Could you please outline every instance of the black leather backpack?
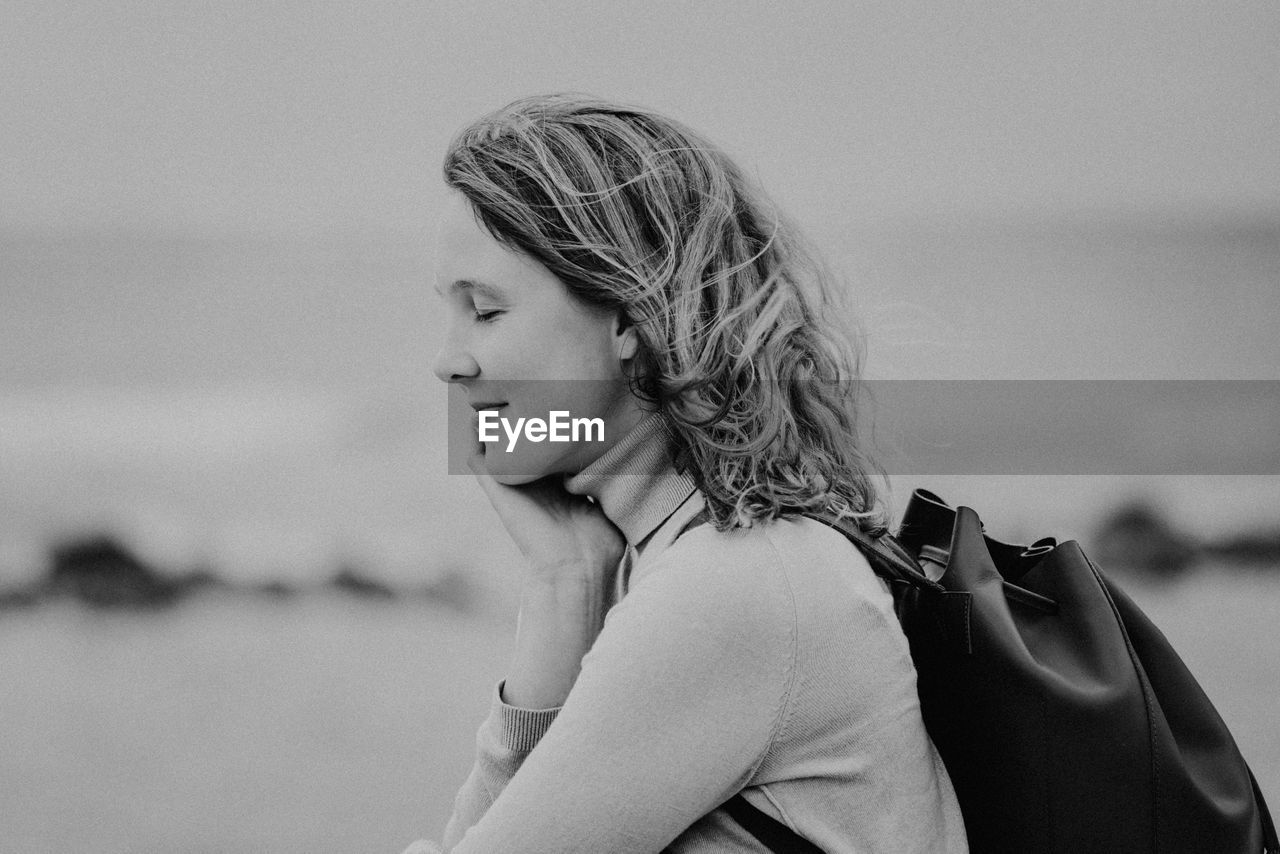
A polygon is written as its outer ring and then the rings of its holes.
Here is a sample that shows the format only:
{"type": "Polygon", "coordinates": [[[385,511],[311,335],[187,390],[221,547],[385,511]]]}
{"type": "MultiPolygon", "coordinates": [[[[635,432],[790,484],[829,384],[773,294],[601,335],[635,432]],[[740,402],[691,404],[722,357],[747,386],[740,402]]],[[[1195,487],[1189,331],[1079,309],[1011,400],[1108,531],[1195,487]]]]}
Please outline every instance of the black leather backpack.
{"type": "MultiPolygon", "coordinates": [[[[1280,843],[1259,787],[1216,709],[1160,631],[1084,554],[1076,542],[1039,541],[1029,547],[1006,544],[985,536],[978,515],[969,508],[952,509],[930,492],[914,492],[897,536],[872,537],[850,525],[819,518],[847,536],[890,585],[916,667],[923,719],[956,788],[972,854],[1092,854],[1280,854],[1280,843]]],[[[771,851],[810,854],[821,850],[737,795],[723,807],[771,851]]]]}

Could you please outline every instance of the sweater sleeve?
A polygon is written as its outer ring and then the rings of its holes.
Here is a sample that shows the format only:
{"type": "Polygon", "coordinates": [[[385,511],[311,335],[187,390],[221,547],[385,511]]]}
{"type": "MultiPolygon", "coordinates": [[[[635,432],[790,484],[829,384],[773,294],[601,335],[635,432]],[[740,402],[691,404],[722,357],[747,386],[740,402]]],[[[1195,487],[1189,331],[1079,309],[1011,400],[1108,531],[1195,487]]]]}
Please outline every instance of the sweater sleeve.
{"type": "Polygon", "coordinates": [[[796,622],[794,601],[776,558],[745,563],[699,550],[702,560],[673,562],[669,552],[609,613],[568,697],[560,710],[512,710],[498,697],[478,736],[478,761],[458,797],[445,839],[445,850],[460,854],[488,852],[656,852],[746,784],[764,758],[785,717],[795,674],[796,622]]]}
{"type": "Polygon", "coordinates": [[[452,847],[466,830],[480,819],[498,796],[557,716],[560,707],[543,710],[528,710],[509,705],[501,698],[505,680],[497,685],[491,700],[489,714],[478,730],[476,738],[476,760],[468,777],[455,798],[453,812],[445,828],[443,842],[446,849],[452,847]]]}

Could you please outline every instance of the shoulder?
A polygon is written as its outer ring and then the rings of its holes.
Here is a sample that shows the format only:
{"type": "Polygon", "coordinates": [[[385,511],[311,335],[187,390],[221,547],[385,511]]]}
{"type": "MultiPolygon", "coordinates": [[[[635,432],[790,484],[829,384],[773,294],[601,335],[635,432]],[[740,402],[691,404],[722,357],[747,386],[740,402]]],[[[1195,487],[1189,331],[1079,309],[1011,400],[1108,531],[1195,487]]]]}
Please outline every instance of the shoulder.
{"type": "Polygon", "coordinates": [[[640,578],[654,577],[673,572],[712,583],[734,586],[752,583],[767,583],[770,579],[796,584],[821,583],[833,574],[856,579],[873,588],[875,577],[870,565],[860,550],[830,526],[803,516],[788,516],[755,524],[751,527],[719,531],[709,524],[700,524],[679,535],[652,563],[643,567],[640,578]]]}
{"type": "Polygon", "coordinates": [[[793,616],[792,595],[783,560],[769,536],[761,529],[740,529],[722,532],[707,524],[701,524],[684,532],[658,554],[646,555],[637,563],[630,590],[618,605],[623,608],[639,607],[644,602],[679,615],[678,619],[693,620],[704,627],[719,624],[760,626],[770,624],[781,630],[793,616]]]}
{"type": "Polygon", "coordinates": [[[600,634],[583,660],[583,684],[595,686],[608,680],[612,691],[620,690],[616,680],[647,686],[645,703],[666,707],[698,705],[712,717],[734,716],[750,722],[761,750],[780,724],[798,666],[800,619],[782,562],[763,532],[718,532],[706,525],[684,533],[673,545],[638,562],[630,589],[607,613],[600,634]]]}
{"type": "Polygon", "coordinates": [[[779,543],[768,524],[720,531],[708,522],[694,523],[659,550],[645,555],[637,563],[632,594],[645,590],[671,589],[696,597],[719,597],[735,600],[787,598],[788,590],[786,566],[785,543],[779,543]]]}
{"type": "Polygon", "coordinates": [[[692,528],[676,539],[651,565],[638,567],[639,577],[632,592],[666,593],[687,600],[686,607],[731,608],[754,617],[756,626],[767,624],[780,633],[785,622],[800,640],[801,648],[828,643],[832,637],[876,637],[897,654],[905,645],[888,585],[876,575],[863,553],[839,532],[817,520],[796,516],[776,519],[749,528],[718,531],[710,524],[692,528]]]}
{"type": "Polygon", "coordinates": [[[630,591],[623,600],[668,600],[668,606],[684,613],[701,608],[720,614],[732,613],[735,619],[752,618],[756,623],[808,622],[828,616],[836,620],[848,617],[850,607],[857,603],[892,616],[892,601],[883,583],[874,574],[865,557],[843,535],[818,521],[802,517],[787,517],[721,532],[708,523],[689,528],[658,554],[638,562],[630,591]]]}

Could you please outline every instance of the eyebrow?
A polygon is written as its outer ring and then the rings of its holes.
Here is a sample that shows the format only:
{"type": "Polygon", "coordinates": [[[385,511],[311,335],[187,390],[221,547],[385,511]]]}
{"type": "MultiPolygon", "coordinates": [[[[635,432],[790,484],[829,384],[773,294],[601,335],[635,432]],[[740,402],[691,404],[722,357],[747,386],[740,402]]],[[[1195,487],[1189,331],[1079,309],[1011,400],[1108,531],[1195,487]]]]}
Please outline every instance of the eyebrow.
{"type": "MultiPolygon", "coordinates": [[[[468,279],[461,279],[453,281],[444,292],[450,295],[461,292],[472,292],[493,300],[498,300],[503,296],[497,287],[485,282],[468,279]]],[[[440,293],[441,289],[437,286],[436,290],[440,293]]]]}

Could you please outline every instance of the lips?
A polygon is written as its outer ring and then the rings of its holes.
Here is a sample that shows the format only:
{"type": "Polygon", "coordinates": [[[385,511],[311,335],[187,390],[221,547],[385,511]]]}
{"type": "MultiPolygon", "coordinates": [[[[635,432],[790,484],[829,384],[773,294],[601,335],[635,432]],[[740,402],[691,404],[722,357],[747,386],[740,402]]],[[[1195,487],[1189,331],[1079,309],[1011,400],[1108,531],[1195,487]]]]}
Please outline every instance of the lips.
{"type": "Polygon", "coordinates": [[[507,402],[499,402],[489,403],[473,402],[469,404],[471,408],[477,412],[484,410],[497,410],[506,406],[507,402]]]}

